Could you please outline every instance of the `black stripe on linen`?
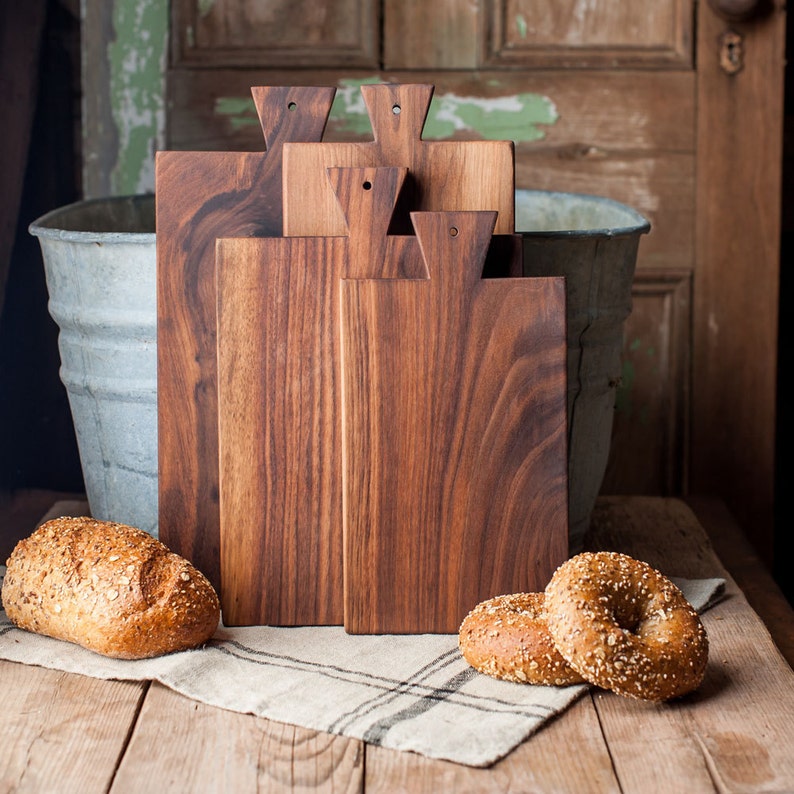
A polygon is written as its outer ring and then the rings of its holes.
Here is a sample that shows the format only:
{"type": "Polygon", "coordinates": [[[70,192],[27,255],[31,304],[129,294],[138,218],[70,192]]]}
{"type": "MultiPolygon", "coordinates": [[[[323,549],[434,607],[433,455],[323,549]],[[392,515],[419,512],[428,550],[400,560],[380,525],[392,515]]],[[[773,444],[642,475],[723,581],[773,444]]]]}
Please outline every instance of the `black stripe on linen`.
{"type": "Polygon", "coordinates": [[[373,697],[360,703],[353,709],[340,717],[333,723],[334,729],[342,731],[351,723],[371,713],[376,709],[391,702],[398,697],[405,696],[421,697],[432,696],[436,688],[423,683],[431,676],[459,659],[458,649],[452,649],[442,654],[416,671],[412,676],[404,680],[394,681],[393,686],[383,689],[373,697]]]}
{"type": "MultiPolygon", "coordinates": [[[[408,684],[401,680],[340,667],[335,665],[320,664],[299,659],[285,655],[279,655],[253,649],[233,640],[214,640],[208,647],[234,658],[263,667],[270,666],[291,670],[316,673],[332,679],[353,683],[384,694],[405,690],[408,686],[420,697],[424,694],[431,697],[441,692],[440,688],[415,682],[408,684]],[[262,659],[252,658],[243,653],[249,653],[262,659]],[[224,646],[232,646],[242,652],[236,652],[230,647],[224,646]]],[[[474,710],[488,713],[496,712],[527,717],[538,716],[538,710],[545,714],[554,713],[554,708],[530,704],[531,710],[524,704],[520,704],[497,698],[468,693],[457,692],[454,699],[456,703],[474,710]]],[[[440,657],[449,656],[449,651],[440,657]]]]}
{"type": "Polygon", "coordinates": [[[374,723],[366,730],[363,736],[363,740],[369,743],[380,745],[388,732],[396,725],[404,721],[413,719],[427,712],[438,705],[448,700],[452,694],[456,692],[477,674],[472,667],[460,672],[445,682],[444,686],[437,689],[435,696],[416,699],[405,708],[374,723]]]}

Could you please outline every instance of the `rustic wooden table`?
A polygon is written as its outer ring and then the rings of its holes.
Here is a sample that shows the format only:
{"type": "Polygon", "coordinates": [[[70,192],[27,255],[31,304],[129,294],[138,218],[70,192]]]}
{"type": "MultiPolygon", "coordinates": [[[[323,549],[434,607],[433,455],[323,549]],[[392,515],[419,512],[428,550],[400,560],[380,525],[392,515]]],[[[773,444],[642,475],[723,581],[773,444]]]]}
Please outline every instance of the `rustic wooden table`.
{"type": "MultiPolygon", "coordinates": [[[[599,500],[588,545],[594,549],[616,549],[646,560],[670,575],[689,577],[722,576],[728,578],[727,597],[703,615],[712,647],[706,679],[696,695],[663,706],[637,702],[595,689],[492,768],[476,769],[367,745],[361,742],[201,705],[154,684],[106,681],[0,661],[2,697],[0,732],[0,792],[152,792],[342,791],[611,792],[794,792],[794,673],[755,610],[719,558],[696,513],[711,527],[731,521],[722,508],[707,500],[686,505],[682,500],[644,497],[607,497],[599,500]]],[[[748,563],[730,539],[732,528],[710,532],[717,545],[730,549],[757,604],[767,601],[748,573],[748,563]]],[[[779,646],[789,653],[794,625],[787,604],[772,609],[779,646]]],[[[59,503],[58,513],[86,511],[81,503],[59,503]]]]}

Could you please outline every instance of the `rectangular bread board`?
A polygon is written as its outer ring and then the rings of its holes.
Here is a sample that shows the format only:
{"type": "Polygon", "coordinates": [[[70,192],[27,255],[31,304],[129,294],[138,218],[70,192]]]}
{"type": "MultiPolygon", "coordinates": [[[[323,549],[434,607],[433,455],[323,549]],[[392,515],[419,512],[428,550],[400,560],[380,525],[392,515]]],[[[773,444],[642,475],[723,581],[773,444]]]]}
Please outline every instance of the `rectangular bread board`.
{"type": "Polygon", "coordinates": [[[345,628],[352,633],[456,633],[464,615],[480,601],[502,593],[541,590],[567,554],[566,366],[565,290],[563,278],[481,279],[482,262],[494,227],[494,212],[431,213],[411,214],[430,278],[381,280],[343,280],[341,287],[344,504],[345,628]]]}
{"type": "Polygon", "coordinates": [[[336,90],[325,87],[253,87],[252,92],[265,137],[266,152],[232,152],[162,151],[156,157],[156,199],[158,354],[158,510],[160,539],[171,549],[192,561],[218,589],[220,582],[215,311],[215,239],[221,236],[282,235],[282,144],[287,140],[320,141],[336,90]]]}

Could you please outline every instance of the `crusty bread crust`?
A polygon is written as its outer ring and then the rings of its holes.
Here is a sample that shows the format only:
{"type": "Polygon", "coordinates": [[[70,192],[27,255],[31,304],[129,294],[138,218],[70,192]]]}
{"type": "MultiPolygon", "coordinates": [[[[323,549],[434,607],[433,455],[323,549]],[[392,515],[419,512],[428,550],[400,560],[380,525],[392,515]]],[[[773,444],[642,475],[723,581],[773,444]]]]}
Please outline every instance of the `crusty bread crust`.
{"type": "Polygon", "coordinates": [[[212,585],[200,571],[143,530],[121,524],[84,517],[63,517],[50,520],[17,544],[7,562],[7,570],[2,590],[2,602],[9,619],[21,628],[74,643],[106,656],[124,659],[141,659],[202,645],[214,634],[220,620],[220,604],[212,585]]]}
{"type": "Polygon", "coordinates": [[[459,630],[459,648],[466,661],[477,670],[496,678],[521,683],[563,686],[585,681],[567,662],[557,650],[549,632],[544,612],[544,593],[518,593],[498,596],[479,603],[464,619],[459,630]]]}
{"type": "Polygon", "coordinates": [[[584,552],[563,563],[556,571],[545,589],[547,622],[555,645],[569,664],[591,683],[627,697],[658,702],[682,696],[696,689],[703,680],[708,660],[708,639],[700,617],[673,582],[645,562],[614,552],[584,552]]]}

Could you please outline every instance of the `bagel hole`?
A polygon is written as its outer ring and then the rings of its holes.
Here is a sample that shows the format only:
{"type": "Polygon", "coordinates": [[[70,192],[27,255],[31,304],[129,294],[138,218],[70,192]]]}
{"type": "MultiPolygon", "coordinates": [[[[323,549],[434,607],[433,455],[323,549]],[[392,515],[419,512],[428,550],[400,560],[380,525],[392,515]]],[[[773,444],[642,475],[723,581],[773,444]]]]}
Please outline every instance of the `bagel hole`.
{"type": "Polygon", "coordinates": [[[613,613],[613,618],[615,622],[621,629],[634,635],[638,635],[640,629],[645,617],[639,605],[628,602],[617,605],[613,613]]]}

